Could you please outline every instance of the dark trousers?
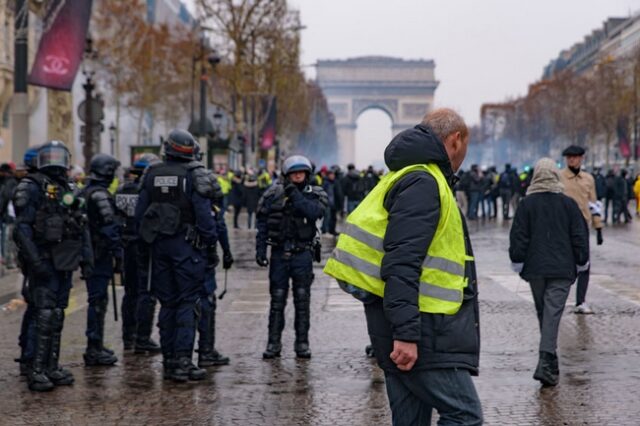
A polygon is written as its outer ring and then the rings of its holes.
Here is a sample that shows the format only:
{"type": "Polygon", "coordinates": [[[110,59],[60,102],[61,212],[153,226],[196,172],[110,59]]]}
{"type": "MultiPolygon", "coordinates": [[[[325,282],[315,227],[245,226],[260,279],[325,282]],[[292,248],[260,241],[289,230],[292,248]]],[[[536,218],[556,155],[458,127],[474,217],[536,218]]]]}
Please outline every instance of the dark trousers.
{"type": "Polygon", "coordinates": [[[197,315],[197,302],[204,278],[205,269],[204,254],[186,242],[184,233],[180,233],[175,236],[155,242],[152,247],[152,271],[154,282],[154,291],[161,304],[159,319],[161,345],[164,356],[191,357],[194,343],[197,315]]]}
{"type": "Polygon", "coordinates": [[[404,426],[431,425],[432,409],[436,410],[440,417],[437,425],[481,425],[483,421],[481,404],[468,370],[450,368],[452,369],[422,370],[395,374],[385,373],[386,388],[392,414],[392,426],[404,426]]]}
{"type": "Polygon", "coordinates": [[[296,340],[300,342],[306,342],[310,323],[310,287],[314,278],[311,252],[307,250],[288,256],[280,250],[272,250],[270,264],[269,274],[271,299],[270,308],[270,318],[277,318],[270,321],[271,332],[277,332],[279,341],[279,335],[284,327],[284,313],[290,282],[292,289],[295,310],[294,321],[294,327],[296,331],[296,340]]]}
{"type": "Polygon", "coordinates": [[[217,282],[214,268],[207,268],[205,279],[200,291],[199,301],[200,317],[198,320],[198,336],[199,334],[198,350],[202,353],[212,349],[214,342],[210,342],[211,337],[216,330],[209,330],[215,324],[216,298],[215,292],[217,288],[217,282]]]}
{"type": "Polygon", "coordinates": [[[482,193],[478,191],[470,191],[469,194],[469,203],[468,207],[467,218],[473,220],[477,219],[478,215],[478,210],[482,197],[482,193]]]}
{"type": "Polygon", "coordinates": [[[242,209],[242,205],[240,204],[234,204],[234,214],[233,218],[234,222],[234,228],[239,228],[238,219],[239,216],[242,209]]]}
{"type": "Polygon", "coordinates": [[[155,313],[156,299],[153,293],[152,284],[153,280],[149,280],[149,272],[152,265],[150,265],[149,246],[140,242],[137,245],[137,288],[136,325],[136,337],[141,341],[147,339],[151,336],[153,325],[153,321],[155,313]]]}
{"type": "Polygon", "coordinates": [[[588,289],[590,272],[590,267],[588,270],[578,273],[577,281],[576,296],[576,305],[579,305],[585,302],[587,290],[588,289]]]}
{"type": "Polygon", "coordinates": [[[531,288],[535,305],[541,336],[540,340],[539,351],[552,353],[556,353],[558,333],[560,322],[569,293],[572,282],[565,279],[542,279],[533,280],[529,283],[531,288]]]}
{"type": "Polygon", "coordinates": [[[509,214],[512,195],[512,191],[507,189],[501,189],[500,192],[500,197],[502,201],[503,217],[505,220],[510,218],[509,214]]]}
{"type": "Polygon", "coordinates": [[[108,301],[108,287],[113,275],[113,263],[112,256],[107,253],[98,253],[96,256],[94,269],[92,274],[86,281],[88,297],[87,322],[86,333],[87,339],[91,341],[102,342],[103,338],[104,317],[108,301]]]}
{"type": "Polygon", "coordinates": [[[135,336],[137,328],[137,313],[139,281],[138,273],[137,244],[132,242],[125,247],[124,254],[124,294],[121,305],[122,319],[122,328],[123,340],[132,340],[135,336]]]}
{"type": "Polygon", "coordinates": [[[613,216],[615,217],[615,203],[613,198],[611,197],[607,197],[605,198],[604,207],[604,214],[605,214],[604,218],[604,222],[607,223],[609,216],[609,209],[611,205],[611,209],[612,215],[613,216]]]}
{"type": "Polygon", "coordinates": [[[21,332],[19,338],[19,344],[21,348],[21,358],[25,361],[30,361],[34,356],[36,341],[36,323],[37,311],[44,308],[49,309],[55,308],[66,309],[72,284],[72,280],[71,273],[65,272],[55,271],[51,263],[47,262],[49,268],[52,275],[49,279],[45,280],[38,279],[33,276],[29,277],[28,288],[24,295],[28,304],[21,325],[21,332]],[[46,292],[46,296],[42,294],[46,292]]]}

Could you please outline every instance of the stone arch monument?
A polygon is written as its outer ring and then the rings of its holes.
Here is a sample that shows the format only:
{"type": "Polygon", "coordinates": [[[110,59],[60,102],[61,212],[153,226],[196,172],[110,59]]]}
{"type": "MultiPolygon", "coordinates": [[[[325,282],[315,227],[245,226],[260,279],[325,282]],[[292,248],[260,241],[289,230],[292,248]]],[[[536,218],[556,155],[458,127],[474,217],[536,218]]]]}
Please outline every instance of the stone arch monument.
{"type": "Polygon", "coordinates": [[[439,84],[434,75],[435,64],[433,60],[406,60],[388,57],[370,56],[339,60],[318,60],[317,65],[317,81],[327,99],[330,110],[335,116],[338,140],[338,158],[341,165],[355,161],[355,141],[356,121],[363,112],[369,109],[380,109],[388,114],[392,122],[392,131],[393,135],[418,123],[433,105],[435,91],[439,84]]]}

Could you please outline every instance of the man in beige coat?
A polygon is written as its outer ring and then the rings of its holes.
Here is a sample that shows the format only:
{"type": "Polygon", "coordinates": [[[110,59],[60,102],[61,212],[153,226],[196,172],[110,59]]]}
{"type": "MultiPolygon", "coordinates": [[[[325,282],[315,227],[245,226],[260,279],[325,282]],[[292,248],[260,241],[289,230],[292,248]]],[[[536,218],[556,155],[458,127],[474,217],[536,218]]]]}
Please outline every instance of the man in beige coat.
{"type": "MultiPolygon", "coordinates": [[[[587,226],[595,228],[597,233],[597,244],[600,245],[603,243],[602,231],[603,225],[601,221],[601,211],[602,207],[596,196],[595,183],[593,176],[586,172],[581,170],[585,152],[584,148],[574,145],[567,147],[562,153],[565,158],[567,167],[561,171],[560,175],[564,188],[564,193],[568,196],[576,201],[585,219],[587,226]]],[[[590,268],[578,273],[576,295],[576,306],[574,312],[578,314],[592,314],[593,312],[585,300],[589,281],[590,268]]]]}

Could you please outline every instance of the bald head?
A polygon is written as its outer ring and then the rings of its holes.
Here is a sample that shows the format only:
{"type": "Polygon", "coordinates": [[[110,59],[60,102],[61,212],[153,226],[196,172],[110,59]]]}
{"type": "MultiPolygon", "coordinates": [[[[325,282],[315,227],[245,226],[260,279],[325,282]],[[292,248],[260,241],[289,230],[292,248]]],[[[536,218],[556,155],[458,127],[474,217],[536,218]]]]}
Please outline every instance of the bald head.
{"type": "Polygon", "coordinates": [[[468,141],[468,129],[463,119],[458,113],[451,109],[447,108],[441,108],[428,113],[423,119],[422,124],[431,128],[444,145],[450,160],[453,170],[457,171],[464,160],[467,151],[468,141]]]}

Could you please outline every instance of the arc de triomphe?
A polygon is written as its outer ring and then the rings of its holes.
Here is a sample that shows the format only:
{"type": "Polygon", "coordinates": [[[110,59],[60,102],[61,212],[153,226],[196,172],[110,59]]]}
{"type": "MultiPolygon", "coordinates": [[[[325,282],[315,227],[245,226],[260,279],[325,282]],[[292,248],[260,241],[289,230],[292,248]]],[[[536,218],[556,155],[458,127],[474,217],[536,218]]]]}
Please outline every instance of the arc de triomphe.
{"type": "Polygon", "coordinates": [[[338,158],[341,165],[355,161],[355,139],[356,121],[363,112],[369,109],[380,109],[388,114],[392,122],[392,131],[393,135],[418,123],[433,105],[435,91],[438,85],[434,75],[434,60],[406,60],[388,57],[371,56],[337,60],[318,60],[317,65],[317,81],[327,99],[331,111],[335,116],[338,140],[338,158]]]}

